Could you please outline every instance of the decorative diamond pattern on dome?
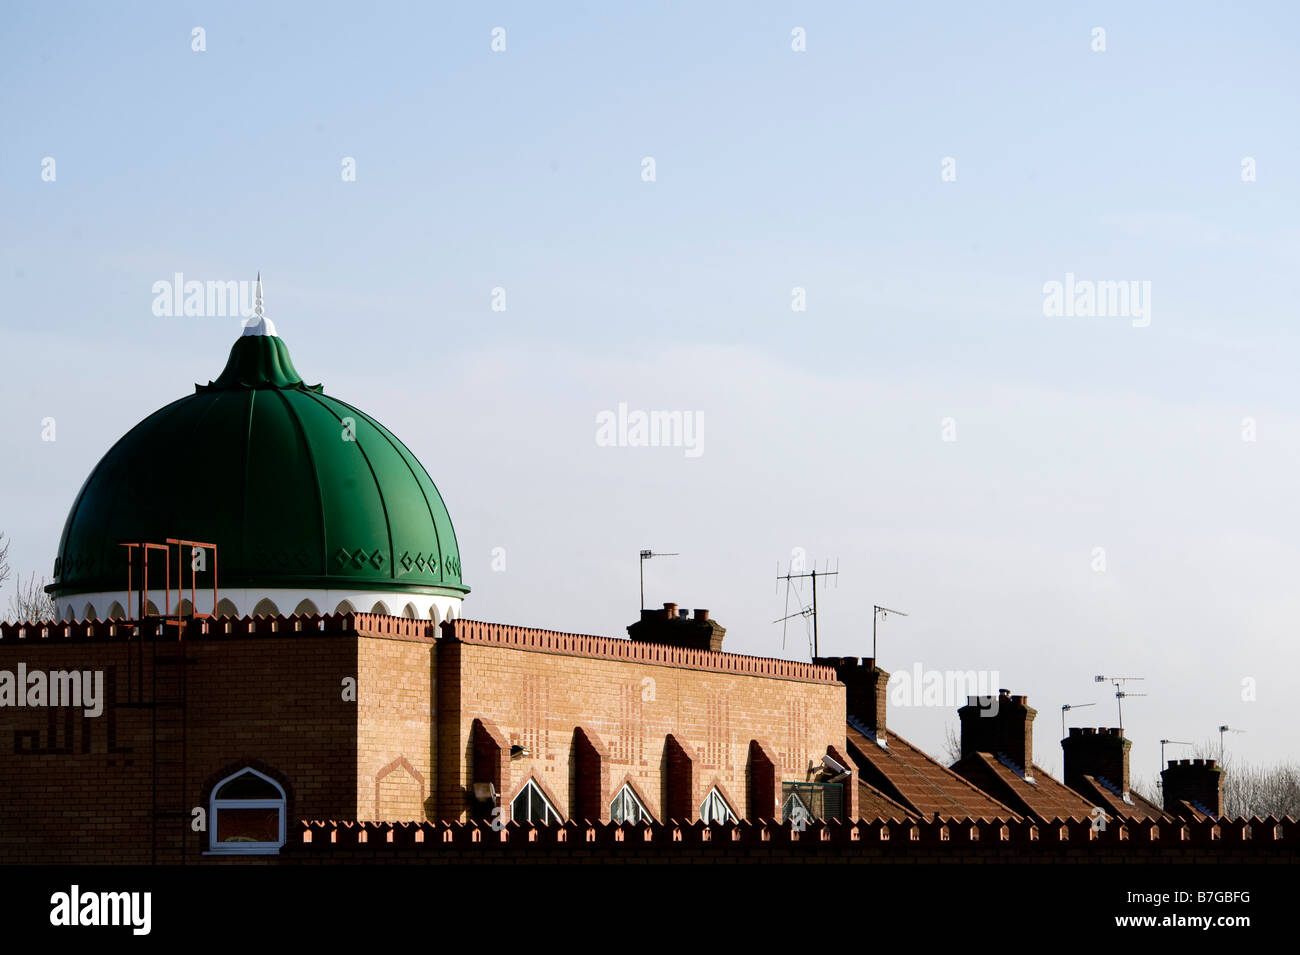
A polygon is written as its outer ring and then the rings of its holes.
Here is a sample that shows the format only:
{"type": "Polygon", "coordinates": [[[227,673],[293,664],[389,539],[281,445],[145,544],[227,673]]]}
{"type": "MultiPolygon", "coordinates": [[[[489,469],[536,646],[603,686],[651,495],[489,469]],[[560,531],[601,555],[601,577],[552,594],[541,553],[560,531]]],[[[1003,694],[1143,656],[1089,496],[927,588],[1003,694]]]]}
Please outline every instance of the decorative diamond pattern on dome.
{"type": "Polygon", "coordinates": [[[426,564],[425,559],[423,555],[417,555],[415,562],[416,566],[421,573],[425,572],[426,564]]]}
{"type": "Polygon", "coordinates": [[[351,557],[350,553],[345,548],[339,548],[334,555],[334,560],[340,569],[346,567],[351,557]]]}
{"type": "Polygon", "coordinates": [[[399,562],[401,563],[405,571],[409,572],[413,563],[411,558],[409,552],[404,552],[399,562]]]}
{"type": "Polygon", "coordinates": [[[302,568],[307,569],[311,567],[311,556],[305,549],[301,548],[294,553],[294,558],[298,566],[302,568]]]}
{"type": "Polygon", "coordinates": [[[356,569],[361,569],[366,563],[368,559],[363,547],[355,551],[352,556],[351,561],[352,566],[356,569]]]}
{"type": "Polygon", "coordinates": [[[370,564],[377,570],[381,570],[385,562],[385,558],[379,549],[375,549],[369,559],[370,564]]]}

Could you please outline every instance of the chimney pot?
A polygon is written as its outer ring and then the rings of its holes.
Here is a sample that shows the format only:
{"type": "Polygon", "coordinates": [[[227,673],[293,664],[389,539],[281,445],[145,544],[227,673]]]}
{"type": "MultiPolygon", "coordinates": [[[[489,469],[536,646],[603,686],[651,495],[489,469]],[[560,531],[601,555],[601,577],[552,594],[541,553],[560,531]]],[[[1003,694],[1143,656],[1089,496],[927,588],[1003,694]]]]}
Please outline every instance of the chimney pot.
{"type": "Polygon", "coordinates": [[[1031,772],[1033,756],[1033,722],[1038,712],[1026,704],[1026,697],[1018,695],[1013,697],[1008,689],[1000,689],[999,704],[995,712],[980,706],[977,699],[960,708],[958,714],[961,724],[961,757],[980,752],[1000,754],[1021,768],[1027,774],[1031,772]]]}
{"type": "Polygon", "coordinates": [[[1084,776],[1101,777],[1125,794],[1130,789],[1130,751],[1132,743],[1113,728],[1094,728],[1088,727],[1072,733],[1062,741],[1064,760],[1064,781],[1067,786],[1081,793],[1089,787],[1084,776]]]}
{"type": "Polygon", "coordinates": [[[678,604],[666,601],[662,610],[644,611],[640,620],[627,628],[629,637],[635,641],[665,645],[695,650],[720,651],[726,629],[710,618],[707,610],[697,610],[693,620],[689,611],[678,612],[678,604]]]}
{"type": "Polygon", "coordinates": [[[1190,803],[1209,811],[1216,818],[1223,816],[1223,787],[1225,772],[1211,759],[1193,759],[1171,760],[1168,768],[1161,773],[1165,811],[1176,816],[1187,816],[1187,811],[1183,803],[1190,803]]]}

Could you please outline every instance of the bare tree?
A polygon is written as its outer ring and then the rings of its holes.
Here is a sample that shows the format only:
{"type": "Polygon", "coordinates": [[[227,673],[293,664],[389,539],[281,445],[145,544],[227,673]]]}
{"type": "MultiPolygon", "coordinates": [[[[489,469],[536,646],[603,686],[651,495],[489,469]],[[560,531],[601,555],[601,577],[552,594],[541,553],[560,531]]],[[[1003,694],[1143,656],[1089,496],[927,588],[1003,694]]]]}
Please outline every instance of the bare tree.
{"type": "Polygon", "coordinates": [[[34,571],[25,585],[21,573],[17,577],[16,595],[10,598],[9,607],[10,620],[21,621],[58,620],[56,603],[44,590],[47,581],[43,576],[38,585],[34,571]]]}
{"type": "Polygon", "coordinates": [[[1220,749],[1220,741],[1204,741],[1193,749],[1194,758],[1215,759],[1224,771],[1224,814],[1229,818],[1267,816],[1300,818],[1300,764],[1282,763],[1271,766],[1251,764],[1235,758],[1230,751],[1220,749]]]}
{"type": "Polygon", "coordinates": [[[943,758],[944,765],[950,767],[961,759],[962,754],[960,737],[950,722],[945,727],[943,758]]]}
{"type": "Polygon", "coordinates": [[[1144,776],[1132,776],[1130,783],[1130,789],[1148,801],[1159,807],[1163,805],[1161,791],[1154,779],[1144,776]]]}
{"type": "Polygon", "coordinates": [[[8,562],[9,543],[5,538],[4,532],[0,532],[0,587],[10,575],[10,566],[8,562]]]}

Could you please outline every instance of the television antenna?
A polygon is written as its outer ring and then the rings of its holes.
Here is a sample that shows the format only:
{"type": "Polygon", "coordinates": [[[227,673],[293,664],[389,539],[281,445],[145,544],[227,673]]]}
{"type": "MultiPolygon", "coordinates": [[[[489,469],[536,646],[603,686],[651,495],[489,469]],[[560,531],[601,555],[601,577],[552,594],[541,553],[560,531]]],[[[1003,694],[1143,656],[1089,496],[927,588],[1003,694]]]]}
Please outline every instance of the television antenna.
{"type": "MultiPolygon", "coordinates": [[[[1189,742],[1177,741],[1169,739],[1160,739],[1161,749],[1161,755],[1160,768],[1162,772],[1166,769],[1165,754],[1165,745],[1180,745],[1189,746],[1194,745],[1189,742]]],[[[1157,787],[1162,789],[1162,781],[1157,773],[1157,787]]]]}
{"type": "Polygon", "coordinates": [[[644,564],[646,560],[658,557],[665,557],[680,556],[676,553],[656,553],[649,549],[643,549],[639,551],[640,564],[639,562],[640,576],[641,610],[645,610],[644,591],[644,564]]]}
{"type": "MultiPolygon", "coordinates": [[[[818,579],[836,578],[838,574],[838,562],[835,570],[817,571],[815,561],[813,571],[806,573],[795,573],[792,564],[790,573],[783,575],[779,575],[779,561],[777,582],[783,580],[787,581],[787,608],[790,583],[795,580],[812,579],[812,605],[790,616],[811,616],[812,624],[812,656],[815,661],[819,656],[817,605],[817,585],[818,579]]],[[[781,622],[791,617],[787,617],[775,622],[781,622]]]]}
{"type": "Polygon", "coordinates": [[[1226,725],[1220,725],[1218,729],[1220,736],[1220,751],[1219,762],[1222,764],[1224,753],[1224,738],[1225,734],[1230,732],[1240,734],[1246,731],[1239,729],[1233,729],[1226,725]]]}
{"type": "MultiPolygon", "coordinates": [[[[807,606],[802,609],[794,613],[785,616],[772,622],[775,623],[784,623],[796,617],[810,618],[814,612],[812,606],[807,606]]],[[[786,628],[783,627],[783,634],[782,647],[784,651],[786,641],[786,628]]],[[[810,642],[810,652],[812,647],[810,642]]]]}
{"type": "Polygon", "coordinates": [[[1066,712],[1072,709],[1088,707],[1096,705],[1096,702],[1084,704],[1069,704],[1061,706],[1062,716],[1062,738],[1067,737],[1065,721],[1065,716],[1066,712]]]}
{"type": "Polygon", "coordinates": [[[1130,681],[1140,681],[1145,679],[1140,677],[1108,677],[1101,675],[1097,675],[1094,682],[1109,682],[1115,686],[1119,723],[1119,729],[1123,729],[1122,716],[1122,700],[1129,697],[1144,697],[1149,694],[1125,692],[1122,688],[1123,684],[1130,681]]]}
{"type": "Polygon", "coordinates": [[[899,611],[877,605],[873,605],[873,648],[872,659],[876,659],[877,648],[876,645],[876,632],[877,622],[880,618],[882,614],[887,617],[891,613],[905,617],[910,615],[904,612],[899,611]]]}

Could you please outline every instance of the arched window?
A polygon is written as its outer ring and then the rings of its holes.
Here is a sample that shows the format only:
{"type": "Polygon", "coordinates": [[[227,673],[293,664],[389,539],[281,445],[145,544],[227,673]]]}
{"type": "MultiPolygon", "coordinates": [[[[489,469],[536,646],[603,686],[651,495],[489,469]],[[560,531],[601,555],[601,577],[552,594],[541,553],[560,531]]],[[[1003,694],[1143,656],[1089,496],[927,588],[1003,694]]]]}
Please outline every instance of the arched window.
{"type": "Polygon", "coordinates": [[[180,603],[179,614],[181,616],[193,616],[193,606],[189,598],[183,598],[180,603]]]}
{"type": "Polygon", "coordinates": [[[511,820],[519,822],[530,822],[536,824],[547,824],[561,821],[561,817],[531,778],[511,803],[511,820]]]}
{"type": "Polygon", "coordinates": [[[636,824],[644,822],[648,823],[652,821],[649,813],[630,785],[625,784],[616,795],[610,806],[611,818],[617,824],[629,823],[636,824]]]}
{"type": "Polygon", "coordinates": [[[62,619],[69,621],[76,621],[76,617],[74,608],[72,604],[68,604],[65,609],[62,619]]]}
{"type": "Polygon", "coordinates": [[[219,601],[218,608],[218,616],[223,616],[238,617],[239,615],[236,605],[230,599],[224,598],[219,601]]]}
{"type": "Polygon", "coordinates": [[[349,600],[342,600],[337,606],[334,612],[338,614],[355,613],[355,607],[349,600]]]}
{"type": "Polygon", "coordinates": [[[320,612],[314,602],[309,599],[302,599],[294,610],[294,614],[299,615],[316,615],[320,612]]]}
{"type": "Polygon", "coordinates": [[[94,606],[91,603],[87,603],[83,609],[83,620],[98,620],[94,606]]]}
{"type": "Polygon", "coordinates": [[[256,604],[252,616],[275,616],[279,614],[278,606],[268,598],[264,598],[256,604]]]}
{"type": "Polygon", "coordinates": [[[715,786],[709,792],[700,808],[700,819],[707,824],[737,823],[737,817],[715,786]]]}
{"type": "Polygon", "coordinates": [[[381,601],[377,601],[373,606],[371,610],[371,614],[384,615],[389,615],[390,611],[385,602],[381,601]]]}
{"type": "Polygon", "coordinates": [[[441,620],[439,610],[436,604],[432,604],[429,608],[429,618],[434,624],[438,624],[441,620]]]}
{"type": "Polygon", "coordinates": [[[125,612],[121,604],[114,600],[110,605],[107,614],[107,619],[114,620],[125,619],[125,612]]]}
{"type": "Polygon", "coordinates": [[[151,600],[146,601],[146,615],[151,616],[160,616],[160,612],[156,604],[151,600]]]}
{"type": "Polygon", "coordinates": [[[404,608],[402,612],[402,617],[410,619],[417,619],[419,615],[419,611],[413,603],[408,603],[404,608]]]}
{"type": "Polygon", "coordinates": [[[284,791],[273,779],[251,768],[245,768],[220,781],[213,787],[209,810],[210,850],[214,852],[246,854],[276,854],[285,841],[286,797],[284,791]]]}

